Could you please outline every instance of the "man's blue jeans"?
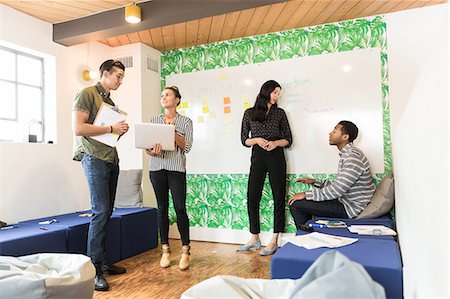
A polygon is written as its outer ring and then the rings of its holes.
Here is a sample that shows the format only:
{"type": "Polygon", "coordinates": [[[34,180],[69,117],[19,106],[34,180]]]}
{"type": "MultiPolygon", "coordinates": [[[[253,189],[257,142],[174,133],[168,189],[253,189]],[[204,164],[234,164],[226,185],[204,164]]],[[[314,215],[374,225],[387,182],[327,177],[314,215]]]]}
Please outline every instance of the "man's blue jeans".
{"type": "Polygon", "coordinates": [[[113,210],[119,171],[119,165],[106,162],[90,155],[84,154],[81,162],[86,176],[90,192],[91,207],[93,215],[89,228],[87,244],[87,254],[95,265],[105,262],[105,254],[106,228],[113,210]]]}

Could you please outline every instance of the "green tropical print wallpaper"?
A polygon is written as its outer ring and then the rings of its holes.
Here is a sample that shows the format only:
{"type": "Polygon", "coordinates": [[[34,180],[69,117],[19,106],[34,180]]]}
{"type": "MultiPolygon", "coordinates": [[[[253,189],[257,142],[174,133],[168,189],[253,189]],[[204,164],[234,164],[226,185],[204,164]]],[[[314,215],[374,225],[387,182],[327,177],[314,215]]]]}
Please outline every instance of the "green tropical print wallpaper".
{"type": "MultiPolygon", "coordinates": [[[[373,174],[373,179],[376,184],[386,175],[392,173],[389,108],[388,101],[388,72],[386,36],[386,24],[382,16],[359,19],[250,37],[164,52],[162,56],[161,66],[162,86],[165,86],[165,77],[172,74],[184,73],[300,57],[347,51],[355,49],[380,48],[381,58],[381,82],[383,115],[384,163],[384,173],[373,174]]],[[[187,174],[187,208],[191,226],[200,227],[249,230],[249,222],[247,212],[247,186],[248,174],[187,174]]],[[[262,231],[270,231],[273,226],[273,204],[272,195],[268,179],[266,179],[261,202],[260,215],[262,231]]],[[[293,194],[309,189],[305,184],[296,184],[295,179],[304,176],[313,177],[317,179],[334,179],[335,175],[311,173],[305,174],[288,174],[287,183],[287,201],[293,194]]],[[[286,232],[295,232],[295,226],[287,205],[286,210],[286,232]]],[[[172,203],[169,214],[171,224],[177,221],[172,203]]]]}

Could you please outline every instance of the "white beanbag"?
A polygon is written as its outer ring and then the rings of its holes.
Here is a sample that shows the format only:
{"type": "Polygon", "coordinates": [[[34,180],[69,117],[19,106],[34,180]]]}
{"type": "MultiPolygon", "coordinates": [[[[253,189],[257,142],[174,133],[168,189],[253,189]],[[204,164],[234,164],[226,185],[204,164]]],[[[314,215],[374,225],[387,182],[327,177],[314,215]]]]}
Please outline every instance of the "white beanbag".
{"type": "Polygon", "coordinates": [[[185,291],[181,296],[181,299],[199,299],[228,298],[251,299],[296,298],[313,298],[317,299],[321,298],[336,299],[334,298],[358,299],[362,298],[369,299],[386,299],[384,288],[372,279],[361,265],[350,260],[342,254],[336,251],[331,250],[324,253],[314,262],[301,278],[295,280],[291,279],[276,279],[272,280],[264,279],[248,279],[231,276],[216,276],[201,282],[185,291]]]}
{"type": "Polygon", "coordinates": [[[66,254],[42,253],[20,257],[0,256],[0,299],[15,298],[34,298],[38,299],[65,298],[93,298],[95,269],[89,257],[79,254],[66,254]]]}

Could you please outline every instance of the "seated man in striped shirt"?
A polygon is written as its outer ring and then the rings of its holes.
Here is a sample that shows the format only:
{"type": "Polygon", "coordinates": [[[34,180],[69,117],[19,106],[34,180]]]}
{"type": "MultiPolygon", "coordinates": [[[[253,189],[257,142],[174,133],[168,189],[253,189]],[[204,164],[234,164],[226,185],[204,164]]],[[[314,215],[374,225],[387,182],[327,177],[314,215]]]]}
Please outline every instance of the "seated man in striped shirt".
{"type": "Polygon", "coordinates": [[[349,121],[341,121],[335,126],[334,130],[329,133],[329,144],[338,146],[340,158],[338,166],[338,172],[336,180],[332,181],[320,181],[310,178],[301,178],[295,181],[315,185],[312,191],[300,192],[291,197],[289,201],[290,210],[295,222],[297,229],[304,224],[314,216],[340,218],[354,218],[366,207],[371,200],[375,190],[375,186],[372,180],[369,167],[369,162],[361,150],[355,147],[352,142],[355,140],[358,134],[358,129],[356,125],[349,121]]]}

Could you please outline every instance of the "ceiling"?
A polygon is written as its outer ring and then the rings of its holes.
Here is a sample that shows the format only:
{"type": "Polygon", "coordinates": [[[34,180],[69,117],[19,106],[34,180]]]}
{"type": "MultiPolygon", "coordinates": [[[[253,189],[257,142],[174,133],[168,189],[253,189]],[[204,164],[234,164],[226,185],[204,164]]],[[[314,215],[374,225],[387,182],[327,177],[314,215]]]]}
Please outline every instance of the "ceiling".
{"type": "MultiPolygon", "coordinates": [[[[447,4],[448,0],[305,0],[290,0],[256,7],[230,12],[177,22],[176,18],[171,19],[174,23],[163,26],[133,29],[132,25],[128,25],[126,34],[116,34],[109,32],[90,36],[89,41],[97,40],[102,43],[113,47],[141,42],[161,51],[187,47],[243,37],[304,27],[333,22],[382,14],[443,3],[447,4]]],[[[64,22],[78,21],[83,23],[83,18],[94,18],[100,13],[114,10],[121,11],[127,4],[136,3],[142,5],[149,1],[108,0],[80,0],[76,1],[62,0],[42,0],[38,1],[28,0],[21,1],[13,0],[0,0],[0,2],[17,10],[45,21],[58,25],[64,22]]],[[[225,5],[231,4],[232,0],[208,0],[225,5]]],[[[196,1],[178,0],[180,5],[196,1]]],[[[251,4],[252,0],[240,0],[241,3],[251,4]]],[[[175,0],[164,0],[176,4],[175,0]]]]}

